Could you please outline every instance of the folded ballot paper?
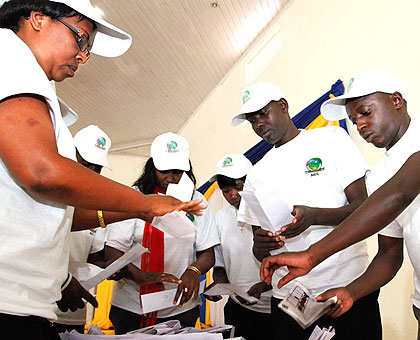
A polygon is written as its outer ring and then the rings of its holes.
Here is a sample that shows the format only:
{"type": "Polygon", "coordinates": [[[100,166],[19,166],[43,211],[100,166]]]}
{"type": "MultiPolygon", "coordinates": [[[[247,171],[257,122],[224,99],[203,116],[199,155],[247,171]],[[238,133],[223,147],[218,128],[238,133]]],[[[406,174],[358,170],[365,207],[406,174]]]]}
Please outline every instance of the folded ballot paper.
{"type": "MultiPolygon", "coordinates": [[[[289,224],[293,221],[292,209],[282,197],[278,191],[257,190],[248,184],[246,190],[239,193],[244,201],[245,201],[249,208],[258,220],[262,229],[273,232],[274,233],[279,230],[285,225],[289,224]]],[[[286,239],[284,248],[272,251],[271,254],[273,255],[286,251],[299,251],[307,249],[309,245],[305,240],[303,236],[299,235],[295,237],[286,239]]]]}
{"type": "Polygon", "coordinates": [[[337,296],[333,297],[324,302],[318,302],[302,284],[297,282],[290,291],[287,297],[279,303],[278,307],[294,318],[303,329],[305,329],[311,325],[320,317],[325,314],[331,305],[337,302],[337,296]]]}
{"type": "MultiPolygon", "coordinates": [[[[140,296],[143,310],[143,313],[147,313],[175,306],[179,304],[182,294],[180,295],[176,304],[173,303],[177,291],[177,287],[173,289],[165,290],[148,294],[144,294],[140,296]]],[[[199,294],[203,293],[205,286],[205,280],[200,282],[199,294]]]]}
{"type": "MultiPolygon", "coordinates": [[[[153,219],[151,224],[155,227],[178,238],[195,232],[196,230],[194,225],[186,215],[186,213],[181,211],[176,211],[162,216],[156,217],[153,219]]],[[[166,194],[185,202],[191,200],[194,189],[194,184],[185,172],[184,172],[178,184],[169,183],[166,194]]]]}
{"type": "Polygon", "coordinates": [[[137,244],[129,250],[123,255],[115,261],[103,269],[99,267],[92,264],[74,261],[70,261],[69,266],[69,270],[72,274],[86,290],[88,290],[94,287],[101,282],[108,278],[122,268],[135,260],[140,257],[144,253],[149,251],[141,245],[137,244]]]}
{"type": "Polygon", "coordinates": [[[229,283],[219,283],[214,286],[205,292],[205,295],[211,296],[226,295],[237,295],[239,296],[251,304],[257,303],[259,301],[258,299],[254,297],[249,295],[246,290],[236,285],[229,283]]]}
{"type": "Polygon", "coordinates": [[[335,331],[332,327],[326,328],[321,329],[319,326],[316,326],[313,331],[309,339],[307,340],[329,340],[335,335],[335,331]]]}

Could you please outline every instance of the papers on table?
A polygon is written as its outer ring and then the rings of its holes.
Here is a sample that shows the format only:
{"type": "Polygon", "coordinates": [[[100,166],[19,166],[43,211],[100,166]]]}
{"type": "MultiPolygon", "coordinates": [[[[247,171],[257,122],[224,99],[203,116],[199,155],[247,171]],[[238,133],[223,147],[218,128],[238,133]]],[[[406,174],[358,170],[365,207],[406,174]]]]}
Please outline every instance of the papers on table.
{"type": "Polygon", "coordinates": [[[169,195],[174,197],[184,202],[189,201],[193,198],[192,197],[194,189],[194,184],[186,173],[184,172],[178,184],[174,184],[172,183],[168,184],[167,190],[166,191],[166,195],[169,195]]]}
{"type": "MultiPolygon", "coordinates": [[[[177,288],[173,288],[175,289],[171,289],[153,293],[141,295],[140,297],[143,310],[143,313],[147,313],[175,306],[179,304],[182,294],[180,296],[176,304],[173,303],[176,294],[177,288]]],[[[199,294],[203,293],[205,286],[205,282],[204,280],[200,282],[199,294]]]]}
{"type": "Polygon", "coordinates": [[[313,331],[309,339],[307,340],[330,340],[335,334],[335,330],[331,327],[327,328],[323,328],[322,331],[319,326],[316,326],[313,331]]]}
{"type": "Polygon", "coordinates": [[[213,296],[222,295],[237,295],[239,296],[251,304],[257,303],[259,301],[258,299],[254,297],[249,295],[246,290],[236,285],[229,283],[219,283],[214,286],[205,292],[205,295],[213,296]]]}
{"type": "Polygon", "coordinates": [[[129,250],[123,255],[104,269],[103,269],[91,264],[74,261],[70,261],[69,266],[69,270],[72,274],[87,291],[92,288],[112,275],[122,268],[135,260],[148,250],[141,245],[137,244],[129,250]]]}
{"type": "MultiPolygon", "coordinates": [[[[247,190],[240,192],[241,197],[245,201],[249,208],[257,218],[260,225],[263,229],[273,232],[273,234],[285,225],[289,224],[293,221],[293,216],[291,213],[292,209],[277,191],[272,191],[271,192],[260,190],[256,190],[251,186],[247,184],[247,190]]],[[[298,236],[291,238],[285,240],[285,248],[289,251],[298,251],[307,249],[309,245],[308,245],[303,236],[299,235],[298,236]]],[[[272,255],[285,251],[282,248],[271,252],[272,255]]]]}
{"type": "Polygon", "coordinates": [[[69,333],[61,333],[59,335],[62,340],[86,340],[90,339],[115,340],[119,339],[130,340],[164,340],[168,339],[185,340],[222,340],[223,338],[222,333],[230,332],[233,328],[232,326],[224,325],[201,330],[191,327],[187,327],[181,328],[181,323],[177,320],[169,320],[169,321],[133,331],[123,335],[99,335],[81,334],[73,330],[69,333]]]}
{"type": "Polygon", "coordinates": [[[295,285],[290,291],[287,297],[279,303],[278,307],[288,314],[293,317],[300,326],[305,329],[315,322],[320,317],[325,314],[331,305],[337,302],[337,296],[333,297],[324,302],[318,302],[300,282],[296,281],[295,285]]]}

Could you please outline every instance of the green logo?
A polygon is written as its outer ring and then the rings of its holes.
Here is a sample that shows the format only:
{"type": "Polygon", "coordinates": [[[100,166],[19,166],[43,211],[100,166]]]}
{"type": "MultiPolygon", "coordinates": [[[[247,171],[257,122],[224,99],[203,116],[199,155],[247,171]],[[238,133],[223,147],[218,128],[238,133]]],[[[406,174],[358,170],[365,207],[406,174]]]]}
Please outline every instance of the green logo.
{"type": "Polygon", "coordinates": [[[325,167],[322,167],[322,160],[319,158],[312,158],[306,162],[306,169],[305,173],[312,173],[321,171],[325,169],[325,167]]]}
{"type": "Polygon", "coordinates": [[[249,92],[248,90],[243,92],[242,100],[242,104],[244,104],[249,98],[249,92]]]}
{"type": "Polygon", "coordinates": [[[348,90],[349,92],[354,82],[354,78],[351,78],[348,88],[348,90]]]}

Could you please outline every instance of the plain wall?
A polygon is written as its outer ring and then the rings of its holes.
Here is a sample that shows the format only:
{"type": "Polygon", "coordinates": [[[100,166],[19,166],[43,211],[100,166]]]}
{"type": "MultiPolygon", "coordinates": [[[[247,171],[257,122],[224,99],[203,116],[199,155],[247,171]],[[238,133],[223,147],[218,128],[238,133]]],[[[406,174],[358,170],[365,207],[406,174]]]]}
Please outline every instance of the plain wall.
{"type": "MultiPolygon", "coordinates": [[[[265,67],[254,81],[264,80],[279,84],[286,94],[292,116],[297,113],[329,90],[332,84],[338,79],[342,79],[346,86],[351,75],[365,69],[374,68],[392,71],[401,78],[408,90],[408,107],[411,115],[416,116],[420,106],[419,99],[414,96],[418,85],[420,52],[417,34],[420,30],[420,22],[417,17],[420,12],[420,2],[416,0],[395,2],[386,0],[354,0],[350,2],[342,0],[324,0],[320,1],[294,0],[276,19],[270,27],[203,103],[180,132],[191,143],[191,158],[200,184],[204,182],[213,174],[217,160],[227,153],[243,153],[258,142],[259,138],[252,131],[248,123],[235,127],[230,127],[230,119],[240,108],[241,89],[247,84],[246,73],[246,64],[249,58],[273,31],[280,29],[281,39],[281,50],[269,65],[265,67]]],[[[411,267],[407,255],[403,267],[392,282],[381,290],[380,301],[384,331],[384,339],[395,340],[415,339],[417,324],[412,313],[409,297],[413,290],[411,267]]],[[[374,166],[383,153],[363,141],[353,129],[350,133],[370,165],[374,166]]],[[[376,236],[369,240],[370,255],[376,254],[376,236]]]]}

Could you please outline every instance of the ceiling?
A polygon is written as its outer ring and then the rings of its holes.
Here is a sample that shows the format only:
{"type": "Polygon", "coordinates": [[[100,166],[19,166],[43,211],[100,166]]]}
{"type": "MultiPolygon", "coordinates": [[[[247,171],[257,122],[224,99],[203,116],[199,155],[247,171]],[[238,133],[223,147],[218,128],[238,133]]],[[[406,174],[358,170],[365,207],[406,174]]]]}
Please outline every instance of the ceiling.
{"type": "Polygon", "coordinates": [[[75,78],[57,84],[57,94],[79,114],[79,119],[71,128],[73,133],[90,124],[97,124],[109,135],[112,141],[111,152],[145,156],[149,156],[149,145],[156,136],[167,131],[178,132],[203,101],[220,82],[258,36],[291,0],[91,0],[92,4],[102,10],[104,19],[130,33],[133,38],[133,45],[123,56],[116,58],[107,58],[93,55],[87,64],[80,67],[75,78]]]}

